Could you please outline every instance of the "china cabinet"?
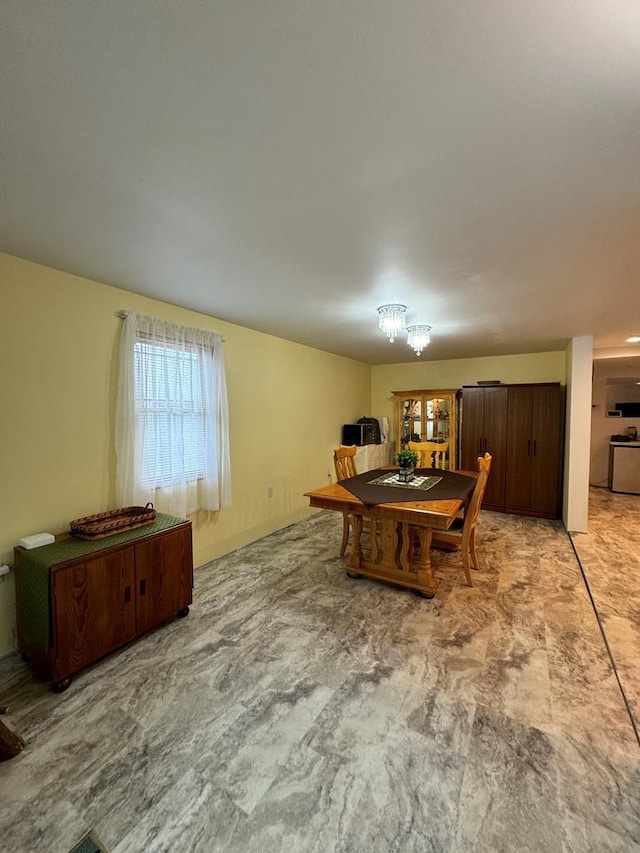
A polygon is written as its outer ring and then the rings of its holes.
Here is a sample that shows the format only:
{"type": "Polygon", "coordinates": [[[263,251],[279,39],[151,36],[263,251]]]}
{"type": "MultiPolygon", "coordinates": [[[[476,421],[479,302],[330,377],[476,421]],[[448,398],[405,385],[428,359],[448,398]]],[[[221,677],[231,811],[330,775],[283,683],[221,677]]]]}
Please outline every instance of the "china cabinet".
{"type": "Polygon", "coordinates": [[[456,404],[458,389],[439,389],[431,390],[393,391],[396,402],[396,440],[397,452],[408,447],[409,442],[431,442],[441,446],[445,451],[445,468],[453,469],[457,467],[456,452],[457,441],[456,430],[456,404]]]}

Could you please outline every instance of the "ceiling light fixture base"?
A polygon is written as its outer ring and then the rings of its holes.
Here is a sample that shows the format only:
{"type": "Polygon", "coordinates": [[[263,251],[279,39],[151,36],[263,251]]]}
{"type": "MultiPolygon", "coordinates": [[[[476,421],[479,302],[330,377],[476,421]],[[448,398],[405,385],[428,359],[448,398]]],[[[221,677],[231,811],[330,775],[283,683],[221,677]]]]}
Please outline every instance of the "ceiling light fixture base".
{"type": "Polygon", "coordinates": [[[424,348],[430,343],[431,337],[431,326],[423,324],[416,324],[407,327],[407,343],[415,352],[416,356],[420,356],[424,348]]]}
{"type": "Polygon", "coordinates": [[[389,339],[392,344],[400,331],[405,328],[406,320],[405,315],[407,310],[405,305],[396,303],[383,305],[378,308],[379,320],[379,327],[389,339]]]}

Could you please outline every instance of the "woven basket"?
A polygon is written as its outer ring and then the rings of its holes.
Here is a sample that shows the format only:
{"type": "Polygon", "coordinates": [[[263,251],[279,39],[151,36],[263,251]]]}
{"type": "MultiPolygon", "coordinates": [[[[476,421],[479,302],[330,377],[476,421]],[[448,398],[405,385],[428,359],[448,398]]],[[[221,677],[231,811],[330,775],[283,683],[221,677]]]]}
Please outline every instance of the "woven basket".
{"type": "Polygon", "coordinates": [[[80,518],[70,522],[70,531],[73,536],[88,540],[100,539],[152,523],[156,520],[156,511],[150,502],[146,507],[134,506],[117,509],[80,518]]]}

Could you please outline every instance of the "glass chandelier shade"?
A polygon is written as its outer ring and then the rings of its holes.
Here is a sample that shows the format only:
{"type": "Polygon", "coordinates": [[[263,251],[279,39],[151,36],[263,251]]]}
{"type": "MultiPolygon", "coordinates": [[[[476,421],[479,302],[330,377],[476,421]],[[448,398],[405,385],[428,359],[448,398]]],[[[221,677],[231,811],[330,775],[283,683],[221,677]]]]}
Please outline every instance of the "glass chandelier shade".
{"type": "Polygon", "coordinates": [[[431,327],[427,325],[418,324],[407,327],[407,343],[415,352],[417,356],[420,356],[424,348],[430,343],[431,337],[430,335],[431,327]]]}
{"type": "Polygon", "coordinates": [[[378,307],[379,319],[379,327],[389,339],[390,343],[394,341],[398,333],[405,327],[406,321],[405,315],[406,313],[406,306],[401,304],[389,304],[378,307]]]}

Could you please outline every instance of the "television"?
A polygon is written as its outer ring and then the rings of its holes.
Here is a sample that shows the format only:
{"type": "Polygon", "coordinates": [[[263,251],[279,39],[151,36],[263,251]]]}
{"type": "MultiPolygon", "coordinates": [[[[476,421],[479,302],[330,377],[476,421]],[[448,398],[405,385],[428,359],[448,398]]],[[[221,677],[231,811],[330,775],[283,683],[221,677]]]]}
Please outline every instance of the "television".
{"type": "Polygon", "coordinates": [[[371,424],[354,423],[352,424],[343,424],[342,431],[342,444],[350,446],[353,445],[361,446],[377,443],[377,439],[375,427],[371,424]]]}

